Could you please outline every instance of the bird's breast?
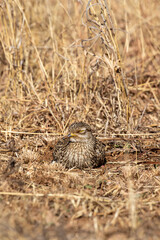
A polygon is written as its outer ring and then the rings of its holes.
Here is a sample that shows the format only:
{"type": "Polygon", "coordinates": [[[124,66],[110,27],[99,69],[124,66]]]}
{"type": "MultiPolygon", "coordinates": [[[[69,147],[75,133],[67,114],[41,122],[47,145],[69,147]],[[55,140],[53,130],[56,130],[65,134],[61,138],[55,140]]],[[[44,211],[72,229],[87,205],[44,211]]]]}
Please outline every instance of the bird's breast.
{"type": "Polygon", "coordinates": [[[71,167],[74,166],[84,167],[90,166],[90,162],[93,157],[94,157],[94,153],[93,144],[79,143],[70,143],[68,146],[66,153],[66,159],[67,163],[65,163],[71,167]]]}

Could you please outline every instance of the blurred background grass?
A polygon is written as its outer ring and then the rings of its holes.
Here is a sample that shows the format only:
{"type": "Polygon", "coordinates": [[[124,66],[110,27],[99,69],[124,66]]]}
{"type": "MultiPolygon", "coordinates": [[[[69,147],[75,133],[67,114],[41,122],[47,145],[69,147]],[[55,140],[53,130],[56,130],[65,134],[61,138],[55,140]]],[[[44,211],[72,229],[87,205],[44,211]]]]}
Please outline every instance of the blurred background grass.
{"type": "Polygon", "coordinates": [[[1,1],[1,30],[0,34],[1,50],[0,72],[1,90],[1,120],[5,119],[4,130],[40,131],[63,132],[68,123],[77,120],[83,120],[95,125],[102,135],[112,132],[133,132],[142,126],[157,125],[158,123],[160,93],[159,86],[159,5],[157,1],[113,1],[107,5],[109,10],[108,15],[104,5],[92,2],[87,7],[87,2],[83,1],[20,1],[1,1]]]}

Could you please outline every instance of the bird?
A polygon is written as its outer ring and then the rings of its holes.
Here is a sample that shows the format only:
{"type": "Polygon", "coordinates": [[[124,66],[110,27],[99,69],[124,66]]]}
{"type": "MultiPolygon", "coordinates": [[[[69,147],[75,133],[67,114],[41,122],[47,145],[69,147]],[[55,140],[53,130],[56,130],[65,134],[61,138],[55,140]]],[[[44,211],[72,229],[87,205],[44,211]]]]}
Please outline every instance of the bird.
{"type": "Polygon", "coordinates": [[[82,122],[75,122],[70,125],[68,129],[68,135],[60,139],[54,147],[53,152],[53,159],[52,163],[56,162],[61,164],[66,168],[76,168],[80,169],[89,168],[97,168],[106,163],[105,152],[105,144],[97,139],[93,134],[90,126],[86,123],[81,121],[82,122]]]}

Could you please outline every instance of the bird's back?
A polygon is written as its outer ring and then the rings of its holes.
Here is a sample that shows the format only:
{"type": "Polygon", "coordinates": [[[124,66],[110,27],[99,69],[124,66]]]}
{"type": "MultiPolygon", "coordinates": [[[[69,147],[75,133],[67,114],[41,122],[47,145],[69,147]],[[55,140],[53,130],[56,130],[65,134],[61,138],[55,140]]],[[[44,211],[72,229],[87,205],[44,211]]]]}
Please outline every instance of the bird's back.
{"type": "Polygon", "coordinates": [[[65,156],[67,147],[69,143],[69,139],[67,138],[61,138],[56,144],[54,148],[53,155],[53,161],[59,162],[59,161],[63,160],[64,156],[65,156]]]}
{"type": "Polygon", "coordinates": [[[95,167],[98,167],[105,164],[106,163],[105,150],[105,144],[97,139],[96,137],[95,140],[95,154],[96,156],[95,167]]]}

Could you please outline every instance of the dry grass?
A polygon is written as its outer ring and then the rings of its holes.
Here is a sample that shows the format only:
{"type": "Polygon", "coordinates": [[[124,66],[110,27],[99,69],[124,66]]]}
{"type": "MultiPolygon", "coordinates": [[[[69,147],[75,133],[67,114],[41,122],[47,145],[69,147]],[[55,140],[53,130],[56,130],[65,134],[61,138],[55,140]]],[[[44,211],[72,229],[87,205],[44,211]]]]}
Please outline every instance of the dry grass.
{"type": "Polygon", "coordinates": [[[0,155],[1,165],[0,172],[1,176],[0,195],[0,239],[48,240],[55,239],[63,240],[76,239],[103,239],[113,240],[120,239],[160,239],[160,170],[159,166],[160,158],[160,71],[159,67],[160,55],[160,47],[159,43],[160,29],[159,3],[155,0],[133,1],[129,0],[111,1],[101,0],[89,1],[41,0],[37,1],[1,0],[0,5],[0,117],[0,155]],[[76,169],[66,170],[61,166],[57,165],[51,166],[53,147],[56,139],[65,132],[69,124],[80,120],[85,121],[91,125],[99,138],[107,144],[106,149],[107,164],[98,169],[81,171],[76,169]]]}

